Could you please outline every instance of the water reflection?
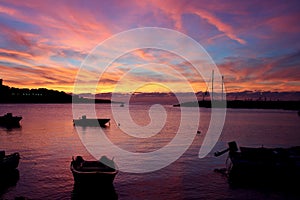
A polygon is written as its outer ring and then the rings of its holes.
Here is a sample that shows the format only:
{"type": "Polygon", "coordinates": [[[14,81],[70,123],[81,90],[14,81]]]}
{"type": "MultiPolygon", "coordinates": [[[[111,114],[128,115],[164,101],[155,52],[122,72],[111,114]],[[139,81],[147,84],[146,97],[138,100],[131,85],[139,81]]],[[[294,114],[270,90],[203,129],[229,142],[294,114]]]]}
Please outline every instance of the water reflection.
{"type": "Polygon", "coordinates": [[[22,126],[16,126],[12,127],[8,126],[0,126],[0,130],[2,130],[7,133],[9,134],[10,133],[16,132],[16,131],[20,132],[22,128],[22,126]]]}
{"type": "Polygon", "coordinates": [[[5,194],[8,189],[12,187],[16,186],[17,183],[19,179],[19,173],[18,169],[16,169],[14,170],[2,172],[0,174],[0,199],[2,195],[5,194]]]}
{"type": "Polygon", "coordinates": [[[118,198],[118,196],[113,185],[112,184],[104,185],[94,184],[92,183],[87,185],[79,184],[74,184],[72,193],[71,194],[71,199],[73,200],[98,199],[117,200],[118,198]]]}

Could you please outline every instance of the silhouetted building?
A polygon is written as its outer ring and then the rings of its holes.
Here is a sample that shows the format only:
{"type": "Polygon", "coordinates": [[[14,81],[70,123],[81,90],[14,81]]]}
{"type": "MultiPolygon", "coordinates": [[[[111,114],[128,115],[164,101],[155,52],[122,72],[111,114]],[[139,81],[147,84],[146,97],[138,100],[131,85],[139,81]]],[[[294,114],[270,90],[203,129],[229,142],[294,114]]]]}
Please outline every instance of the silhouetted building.
{"type": "Polygon", "coordinates": [[[0,79],[0,87],[2,87],[3,83],[3,79],[0,79]]]}

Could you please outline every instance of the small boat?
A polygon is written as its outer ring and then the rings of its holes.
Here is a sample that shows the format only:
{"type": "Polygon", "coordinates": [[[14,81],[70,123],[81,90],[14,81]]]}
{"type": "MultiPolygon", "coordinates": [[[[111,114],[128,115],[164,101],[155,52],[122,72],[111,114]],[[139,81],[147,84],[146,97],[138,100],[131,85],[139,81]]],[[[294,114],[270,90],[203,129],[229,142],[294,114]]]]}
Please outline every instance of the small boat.
{"type": "Polygon", "coordinates": [[[98,126],[105,127],[108,122],[109,124],[110,119],[108,118],[99,118],[95,119],[91,118],[89,119],[85,116],[87,115],[83,115],[80,119],[73,119],[73,124],[77,126],[98,126]]]}
{"type": "Polygon", "coordinates": [[[84,160],[82,156],[76,156],[76,158],[73,157],[72,160],[70,167],[71,170],[74,178],[74,182],[77,184],[93,184],[106,185],[113,184],[114,179],[118,172],[117,166],[113,160],[111,160],[105,156],[102,156],[100,160],[98,161],[88,161],[84,160]]]}
{"type": "Polygon", "coordinates": [[[22,118],[21,116],[13,116],[12,113],[8,113],[2,116],[0,116],[0,124],[1,126],[10,127],[19,127],[20,125],[20,123],[19,123],[22,118]]]}
{"type": "Polygon", "coordinates": [[[300,178],[300,146],[296,146],[288,148],[271,148],[259,147],[255,148],[251,147],[238,147],[235,141],[228,143],[228,148],[220,152],[216,152],[214,156],[219,156],[229,151],[229,158],[231,162],[228,164],[227,162],[227,173],[230,183],[263,183],[268,182],[268,184],[279,183],[287,183],[291,182],[290,180],[296,179],[296,180],[300,178]]]}
{"type": "Polygon", "coordinates": [[[9,155],[5,155],[5,151],[0,151],[0,172],[3,172],[15,170],[18,166],[19,164],[20,156],[18,152],[9,155]]]}

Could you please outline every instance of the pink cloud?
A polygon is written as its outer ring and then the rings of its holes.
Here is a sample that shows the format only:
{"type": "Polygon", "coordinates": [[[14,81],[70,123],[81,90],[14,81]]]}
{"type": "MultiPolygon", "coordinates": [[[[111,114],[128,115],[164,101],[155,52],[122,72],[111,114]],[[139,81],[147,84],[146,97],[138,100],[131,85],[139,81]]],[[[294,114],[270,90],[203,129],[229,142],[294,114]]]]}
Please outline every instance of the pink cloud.
{"type": "Polygon", "coordinates": [[[14,15],[16,14],[16,10],[14,9],[13,9],[0,5],[0,13],[2,13],[13,16],[14,15]]]}
{"type": "Polygon", "coordinates": [[[300,77],[299,73],[295,73],[297,70],[300,60],[299,53],[292,54],[288,54],[280,57],[266,58],[258,58],[254,60],[245,58],[231,58],[227,61],[219,65],[222,73],[225,77],[225,84],[229,91],[257,90],[266,91],[266,90],[277,91],[299,91],[300,83],[300,77]]]}
{"type": "Polygon", "coordinates": [[[21,51],[13,50],[8,49],[0,48],[0,54],[5,54],[13,56],[28,58],[32,58],[33,57],[30,53],[21,51]]]}
{"type": "MultiPolygon", "coordinates": [[[[61,4],[59,6],[45,1],[33,2],[35,3],[17,1],[13,3],[19,7],[23,7],[28,9],[39,10],[39,12],[25,13],[13,8],[3,8],[11,11],[5,13],[20,21],[38,26],[41,33],[39,37],[33,38],[40,42],[44,42],[71,47],[83,50],[92,48],[102,40],[107,38],[112,34],[106,22],[96,20],[94,15],[86,10],[71,5],[61,4]]],[[[24,38],[17,38],[19,42],[26,41],[24,38]]],[[[11,36],[16,34],[11,34],[12,30],[10,30],[11,36]]]]}
{"type": "Polygon", "coordinates": [[[219,31],[224,33],[225,35],[231,39],[236,41],[240,43],[241,44],[246,44],[246,41],[238,37],[233,29],[230,25],[224,23],[219,19],[213,15],[208,12],[201,10],[195,10],[194,13],[198,15],[200,17],[206,20],[207,20],[207,22],[216,27],[219,31]]]}
{"type": "MultiPolygon", "coordinates": [[[[139,4],[145,8],[150,4],[154,5],[155,8],[161,10],[165,13],[167,17],[169,17],[173,20],[174,24],[174,28],[181,31],[186,32],[183,27],[182,16],[184,14],[194,14],[207,21],[207,23],[213,26],[222,33],[229,38],[240,43],[241,44],[246,44],[246,41],[237,36],[237,31],[228,24],[217,17],[213,14],[214,10],[213,9],[209,10],[206,10],[199,8],[198,9],[199,5],[194,5],[194,4],[182,1],[159,1],[153,0],[155,1],[151,1],[151,3],[147,4],[139,4]]],[[[211,7],[209,8],[213,8],[215,7],[211,7]]],[[[157,16],[160,17],[162,16],[157,16]]]]}
{"type": "Polygon", "coordinates": [[[31,46],[31,41],[29,41],[26,37],[25,38],[23,34],[7,26],[0,23],[0,27],[2,34],[5,34],[9,39],[10,40],[15,43],[15,44],[24,46],[29,47],[31,46]]]}
{"type": "Polygon", "coordinates": [[[266,25],[271,26],[271,27],[275,32],[286,33],[299,33],[300,31],[299,21],[300,17],[300,13],[294,13],[290,14],[287,14],[283,16],[277,16],[270,19],[266,22],[266,25]]]}

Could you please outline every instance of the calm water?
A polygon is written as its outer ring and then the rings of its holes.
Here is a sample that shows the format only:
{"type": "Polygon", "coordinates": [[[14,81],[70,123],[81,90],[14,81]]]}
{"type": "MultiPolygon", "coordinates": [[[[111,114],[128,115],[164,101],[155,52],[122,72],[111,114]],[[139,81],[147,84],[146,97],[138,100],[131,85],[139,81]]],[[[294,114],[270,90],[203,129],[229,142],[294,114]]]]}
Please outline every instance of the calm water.
{"type": "MultiPolygon", "coordinates": [[[[300,198],[299,194],[276,190],[268,190],[253,188],[231,188],[224,177],[213,170],[224,167],[226,156],[217,158],[213,157],[213,152],[226,148],[227,141],[237,140],[238,145],[276,147],[287,147],[300,145],[300,119],[294,111],[269,110],[228,110],[224,129],[218,142],[211,153],[204,159],[198,159],[198,153],[210,120],[210,109],[201,109],[201,121],[198,128],[202,133],[196,136],[192,145],[179,160],[160,170],[146,174],[119,173],[114,182],[114,188],[110,191],[97,190],[94,195],[96,199],[105,199],[102,193],[108,194],[119,199],[239,199],[295,199],[300,198]]],[[[22,196],[32,199],[87,199],[84,193],[77,190],[73,185],[73,178],[69,167],[72,155],[81,155],[87,159],[93,159],[83,145],[72,122],[73,117],[71,104],[51,104],[47,105],[31,104],[19,104],[17,105],[0,105],[0,115],[10,112],[23,117],[20,128],[9,130],[0,127],[0,149],[6,150],[7,153],[20,152],[22,158],[19,167],[19,177],[15,185],[0,191],[0,199],[13,199],[18,196],[22,196]]],[[[149,139],[135,139],[123,134],[117,122],[112,120],[109,128],[104,129],[105,134],[116,144],[124,149],[136,152],[149,152],[161,148],[172,140],[177,129],[180,116],[180,108],[174,108],[166,105],[167,115],[167,122],[161,133],[149,139]]],[[[147,111],[149,107],[144,105],[134,105],[129,108],[134,121],[142,127],[151,122],[147,111]]],[[[110,105],[97,105],[97,111],[101,116],[112,118],[110,105]]],[[[97,129],[92,127],[82,130],[87,134],[97,134],[97,129]]],[[[84,113],[84,104],[82,109],[84,113]]]]}

